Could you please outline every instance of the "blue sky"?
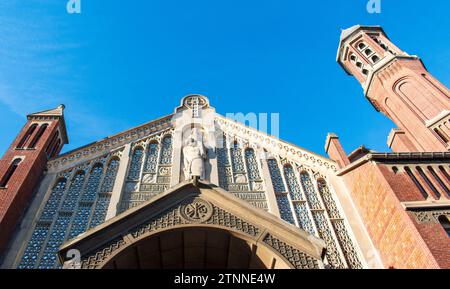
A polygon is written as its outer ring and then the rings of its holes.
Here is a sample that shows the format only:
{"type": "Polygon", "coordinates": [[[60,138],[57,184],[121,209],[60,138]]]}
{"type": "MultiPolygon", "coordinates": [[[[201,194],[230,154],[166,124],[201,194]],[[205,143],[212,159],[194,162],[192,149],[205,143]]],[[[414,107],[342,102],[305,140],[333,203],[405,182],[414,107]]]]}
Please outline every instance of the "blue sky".
{"type": "Polygon", "coordinates": [[[24,123],[26,114],[54,107],[63,102],[66,106],[66,119],[71,143],[63,150],[70,150],[172,112],[183,96],[192,93],[206,94],[221,115],[232,112],[280,113],[280,138],[324,155],[324,142],[328,131],[339,134],[346,151],[350,152],[361,144],[380,151],[386,151],[386,138],[394,124],[373,109],[363,96],[362,89],[355,79],[346,75],[335,61],[340,31],[355,24],[382,25],[392,40],[403,50],[421,57],[430,71],[446,85],[450,85],[450,16],[450,2],[446,0],[423,1],[415,0],[382,0],[382,14],[369,14],[366,10],[367,0],[323,1],[227,0],[136,0],[130,1],[108,0],[81,0],[82,14],[72,16],[66,12],[66,0],[0,0],[0,108],[3,124],[0,130],[0,153],[4,152],[24,123]]]}

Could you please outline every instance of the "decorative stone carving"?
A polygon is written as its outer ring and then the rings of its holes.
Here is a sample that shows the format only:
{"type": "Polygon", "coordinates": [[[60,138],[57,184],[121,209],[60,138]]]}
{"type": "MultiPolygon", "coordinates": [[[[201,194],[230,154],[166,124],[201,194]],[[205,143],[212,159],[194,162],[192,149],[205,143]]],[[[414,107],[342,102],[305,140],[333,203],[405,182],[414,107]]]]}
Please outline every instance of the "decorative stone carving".
{"type": "Polygon", "coordinates": [[[180,207],[180,216],[186,221],[196,223],[202,223],[206,221],[211,217],[213,213],[213,209],[212,205],[208,202],[201,199],[195,199],[192,203],[185,205],[184,205],[180,207]]]}
{"type": "Polygon", "coordinates": [[[206,153],[201,137],[197,137],[196,130],[194,129],[191,135],[184,144],[183,151],[184,173],[186,179],[205,179],[205,169],[204,162],[206,158],[206,153]]]}
{"type": "Polygon", "coordinates": [[[281,241],[269,234],[264,238],[264,242],[279,252],[297,269],[319,269],[318,261],[314,258],[304,253],[281,241]]]}
{"type": "Polygon", "coordinates": [[[416,220],[419,224],[430,223],[439,223],[439,222],[438,218],[443,215],[446,216],[450,216],[450,210],[437,210],[433,211],[411,211],[416,220]]]}
{"type": "Polygon", "coordinates": [[[143,176],[142,183],[145,184],[149,184],[156,183],[156,174],[146,174],[143,176]]]}

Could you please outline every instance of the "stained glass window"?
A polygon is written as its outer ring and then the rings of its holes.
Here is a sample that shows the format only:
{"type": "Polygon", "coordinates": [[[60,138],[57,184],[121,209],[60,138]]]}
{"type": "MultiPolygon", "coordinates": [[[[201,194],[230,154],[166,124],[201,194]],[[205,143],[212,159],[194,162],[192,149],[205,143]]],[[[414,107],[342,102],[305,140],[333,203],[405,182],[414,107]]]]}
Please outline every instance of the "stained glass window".
{"type": "Polygon", "coordinates": [[[63,196],[65,191],[66,185],[67,180],[64,178],[59,180],[58,180],[52,191],[48,200],[46,204],[43,212],[41,216],[41,220],[53,220],[53,219],[57,212],[63,196]]]}
{"type": "Polygon", "coordinates": [[[49,227],[48,225],[42,225],[38,224],[35,229],[26,249],[21,261],[18,267],[20,269],[34,269],[41,251],[44,243],[48,235],[49,227]]]}
{"type": "Polygon", "coordinates": [[[348,264],[351,268],[358,269],[362,268],[362,265],[360,261],[353,242],[349,235],[347,230],[343,219],[342,219],[336,203],[327,184],[324,180],[318,180],[318,188],[323,201],[328,213],[329,217],[332,218],[331,222],[348,264]]]}
{"type": "Polygon", "coordinates": [[[69,239],[72,239],[86,231],[89,221],[90,216],[92,209],[93,204],[97,196],[98,191],[103,172],[103,165],[95,165],[90,174],[87,185],[83,191],[79,205],[74,219],[72,222],[71,230],[69,235],[69,239]]]}
{"type": "Polygon", "coordinates": [[[252,149],[247,149],[245,152],[245,157],[248,173],[249,179],[250,181],[261,180],[258,165],[256,158],[255,151],[252,149]]]}
{"type": "Polygon", "coordinates": [[[274,159],[268,159],[267,162],[274,190],[277,193],[286,191],[285,188],[283,181],[277,161],[274,159]]]}
{"type": "Polygon", "coordinates": [[[109,164],[102,184],[101,191],[103,193],[108,193],[113,191],[114,185],[116,178],[120,162],[120,160],[116,159],[112,159],[109,164]]]}
{"type": "Polygon", "coordinates": [[[306,203],[304,202],[298,202],[294,203],[294,209],[298,219],[300,227],[304,230],[313,235],[316,235],[316,233],[313,225],[308,213],[308,209],[306,203]]]}
{"type": "Polygon", "coordinates": [[[232,182],[232,174],[229,160],[228,151],[226,144],[226,137],[227,136],[223,135],[222,142],[218,143],[217,152],[218,171],[219,177],[219,186],[224,189],[227,190],[229,189],[229,186],[232,182]]]}
{"type": "Polygon", "coordinates": [[[84,183],[85,177],[85,172],[83,171],[79,171],[72,180],[66,196],[61,208],[62,211],[72,212],[76,207],[78,199],[82,189],[84,183]]]}
{"type": "Polygon", "coordinates": [[[325,206],[330,217],[331,218],[341,218],[340,214],[335,202],[327,185],[325,181],[319,179],[318,184],[318,188],[321,196],[323,200],[325,206]]]}
{"type": "Polygon", "coordinates": [[[300,176],[301,176],[301,183],[307,198],[310,208],[314,210],[321,209],[322,209],[322,207],[318,199],[311,179],[308,173],[306,172],[302,172],[300,176]]]}
{"type": "Polygon", "coordinates": [[[332,268],[345,268],[345,265],[341,258],[341,257],[337,248],[337,243],[336,243],[329,226],[327,220],[323,211],[313,211],[313,217],[315,221],[319,234],[320,238],[324,240],[327,246],[327,253],[326,251],[327,260],[332,268]]]}
{"type": "Polygon", "coordinates": [[[129,166],[128,179],[131,180],[138,180],[140,176],[141,169],[143,156],[143,150],[141,147],[137,147],[134,151],[132,155],[130,167],[129,166]]]}
{"type": "Polygon", "coordinates": [[[294,170],[291,165],[287,165],[285,166],[284,167],[284,172],[287,185],[290,196],[293,201],[302,200],[304,200],[303,199],[300,187],[295,174],[294,170]]]}
{"type": "Polygon", "coordinates": [[[231,160],[233,172],[235,174],[244,174],[246,173],[243,161],[242,154],[242,150],[237,142],[233,142],[233,146],[230,150],[231,160]]]}
{"type": "Polygon", "coordinates": [[[172,149],[173,151],[172,144],[172,138],[171,136],[167,136],[163,138],[161,147],[161,151],[160,164],[164,165],[168,165],[172,164],[172,149]]]}
{"type": "Polygon", "coordinates": [[[292,212],[287,195],[283,194],[278,194],[276,197],[278,206],[280,213],[281,218],[286,221],[290,223],[295,225],[295,222],[293,217],[292,212]]]}
{"type": "Polygon", "coordinates": [[[44,206],[44,209],[36,225],[31,238],[28,243],[18,268],[25,268],[29,269],[33,268],[46,269],[58,268],[57,255],[59,249],[62,244],[69,239],[74,238],[87,230],[89,223],[91,227],[103,223],[109,206],[110,194],[113,188],[119,166],[120,160],[114,158],[108,165],[105,176],[103,176],[103,166],[100,162],[93,166],[86,181],[86,175],[84,171],[78,171],[68,183],[67,178],[61,178],[57,180],[50,193],[49,197],[44,206]],[[92,213],[92,211],[95,203],[95,209],[92,213]]]}
{"type": "Polygon", "coordinates": [[[158,144],[156,143],[150,143],[149,146],[147,154],[147,159],[145,165],[144,171],[147,173],[151,173],[156,174],[157,170],[158,161],[158,144]]]}
{"type": "Polygon", "coordinates": [[[66,239],[66,232],[71,222],[72,213],[60,212],[58,217],[51,231],[49,239],[47,243],[39,264],[37,269],[51,269],[55,268],[57,259],[57,253],[60,247],[66,239]]]}

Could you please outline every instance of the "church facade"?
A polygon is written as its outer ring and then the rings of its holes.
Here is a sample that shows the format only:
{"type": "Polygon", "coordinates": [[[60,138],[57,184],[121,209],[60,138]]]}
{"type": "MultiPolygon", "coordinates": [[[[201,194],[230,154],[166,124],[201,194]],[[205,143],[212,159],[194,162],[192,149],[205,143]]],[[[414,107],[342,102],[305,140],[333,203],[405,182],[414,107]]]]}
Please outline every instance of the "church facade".
{"type": "Polygon", "coordinates": [[[379,153],[361,146],[347,156],[335,134],[328,134],[325,147],[328,158],[293,145],[216,113],[208,98],[201,95],[187,95],[171,114],[61,155],[60,150],[68,143],[63,106],[29,115],[27,122],[0,162],[0,260],[2,268],[35,269],[79,268],[88,269],[168,268],[275,269],[307,269],[450,268],[450,91],[427,71],[420,59],[401,50],[391,42],[380,26],[354,26],[342,32],[337,60],[344,70],[362,84],[365,95],[374,108],[391,118],[397,126],[389,135],[388,144],[393,152],[379,153]]]}

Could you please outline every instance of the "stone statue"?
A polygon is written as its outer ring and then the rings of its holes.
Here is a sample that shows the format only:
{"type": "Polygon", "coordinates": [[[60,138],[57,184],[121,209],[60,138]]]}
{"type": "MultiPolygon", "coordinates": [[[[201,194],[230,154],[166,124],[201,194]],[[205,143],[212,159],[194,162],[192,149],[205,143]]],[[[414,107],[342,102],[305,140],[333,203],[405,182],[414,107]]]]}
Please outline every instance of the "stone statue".
{"type": "Polygon", "coordinates": [[[198,140],[192,135],[191,135],[185,144],[183,148],[184,164],[184,171],[186,180],[194,179],[195,182],[200,179],[204,179],[205,175],[205,168],[204,161],[206,158],[206,154],[205,149],[202,142],[198,140]]]}

